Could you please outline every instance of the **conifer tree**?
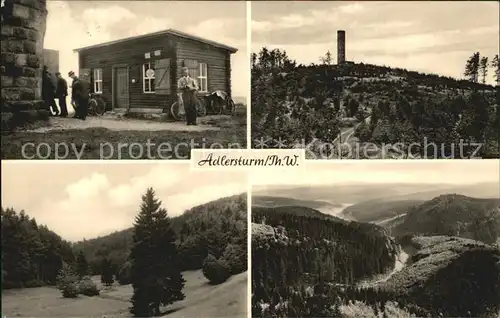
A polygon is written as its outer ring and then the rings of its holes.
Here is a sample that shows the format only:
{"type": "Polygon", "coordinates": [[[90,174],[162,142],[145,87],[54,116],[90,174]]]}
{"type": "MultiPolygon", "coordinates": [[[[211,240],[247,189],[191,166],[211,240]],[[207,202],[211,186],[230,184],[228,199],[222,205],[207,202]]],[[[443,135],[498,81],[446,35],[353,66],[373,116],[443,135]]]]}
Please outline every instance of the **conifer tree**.
{"type": "Polygon", "coordinates": [[[80,279],[89,274],[89,266],[84,253],[82,252],[84,251],[80,251],[77,257],[76,263],[76,268],[77,274],[80,279]]]}
{"type": "Polygon", "coordinates": [[[114,281],[113,276],[113,270],[110,261],[106,258],[105,257],[102,261],[101,276],[101,283],[105,285],[106,286],[110,286],[112,285],[114,281]]]}
{"type": "Polygon", "coordinates": [[[156,198],[154,190],[150,187],[143,196],[139,214],[136,218],[134,226],[134,236],[130,259],[132,264],[131,277],[134,292],[131,300],[132,304],[130,311],[136,317],[160,316],[160,305],[168,305],[185,298],[182,291],[185,281],[182,276],[174,231],[171,227],[170,220],[165,209],[161,207],[161,201],[156,198]]]}

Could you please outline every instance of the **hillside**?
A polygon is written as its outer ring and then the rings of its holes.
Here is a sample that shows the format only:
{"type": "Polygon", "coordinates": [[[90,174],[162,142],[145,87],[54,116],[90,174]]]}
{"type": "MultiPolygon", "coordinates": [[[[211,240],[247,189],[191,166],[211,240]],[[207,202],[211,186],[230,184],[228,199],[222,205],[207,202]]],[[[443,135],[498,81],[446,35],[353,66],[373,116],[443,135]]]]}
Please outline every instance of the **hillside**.
{"type": "MultiPolygon", "coordinates": [[[[319,282],[350,284],[367,277],[387,271],[394,266],[394,258],[398,251],[395,242],[388,238],[384,230],[375,225],[343,221],[308,208],[298,207],[288,207],[272,208],[252,207],[252,315],[258,317],[266,312],[265,316],[274,314],[279,317],[288,316],[307,316],[306,309],[300,307],[299,303],[289,304],[287,308],[281,308],[283,302],[296,300],[294,295],[306,296],[305,289],[312,288],[319,282]],[[279,291],[281,298],[274,297],[272,291],[279,291]]],[[[324,310],[332,315],[328,307],[307,311],[314,316],[324,310]]],[[[314,297],[309,300],[311,307],[315,301],[314,297]]]]}
{"type": "Polygon", "coordinates": [[[275,148],[278,143],[286,141],[288,148],[313,144],[307,156],[311,158],[321,159],[342,157],[355,159],[364,158],[406,158],[410,156],[430,158],[465,157],[500,158],[498,129],[500,120],[498,88],[492,86],[430,74],[425,74],[403,69],[360,63],[347,63],[339,65],[298,65],[279,50],[268,51],[265,47],[258,55],[254,53],[252,69],[252,138],[255,142],[253,147],[259,147],[258,139],[273,140],[264,147],[275,148]],[[464,143],[475,142],[484,144],[476,154],[476,146],[459,146],[460,140],[464,143]],[[351,148],[339,151],[338,143],[350,144],[351,148]],[[352,148],[354,143],[360,143],[361,152],[352,148]],[[368,149],[363,149],[368,143],[373,146],[368,149]]]}
{"type": "Polygon", "coordinates": [[[287,197],[271,196],[256,195],[252,195],[252,206],[270,207],[289,206],[299,206],[308,207],[313,209],[317,209],[323,207],[329,207],[333,208],[337,207],[341,207],[341,205],[337,203],[332,203],[324,201],[312,201],[296,199],[291,198],[287,197]]]}
{"type": "MultiPolygon", "coordinates": [[[[180,254],[184,270],[193,270],[201,268],[202,263],[209,253],[218,258],[222,256],[224,252],[239,253],[240,257],[246,259],[247,231],[247,211],[246,194],[219,199],[191,208],[181,215],[171,219],[172,226],[177,235],[180,254]]],[[[75,251],[83,250],[94,275],[100,274],[101,257],[105,254],[118,269],[125,263],[132,244],[132,228],[124,230],[116,232],[109,235],[79,242],[73,245],[75,251]]]]}
{"type": "MultiPolygon", "coordinates": [[[[265,208],[252,206],[252,317],[389,317],[435,317],[440,316],[463,317],[493,317],[500,309],[500,250],[496,247],[474,240],[445,236],[403,236],[394,241],[385,230],[374,224],[342,221],[319,213],[313,209],[297,207],[265,208]]],[[[488,205],[489,200],[472,199],[474,205],[488,205]]]]}
{"type": "Polygon", "coordinates": [[[485,308],[490,308],[489,313],[496,313],[500,308],[500,250],[492,246],[475,241],[456,237],[439,236],[435,237],[419,237],[411,238],[409,244],[416,249],[405,268],[395,274],[387,281],[379,285],[379,289],[390,290],[398,298],[405,302],[413,302],[426,309],[435,317],[440,312],[452,317],[465,316],[464,312],[475,318],[485,313],[485,308]]]}
{"type": "Polygon", "coordinates": [[[424,235],[446,235],[463,237],[485,242],[491,244],[495,243],[500,236],[500,199],[480,199],[454,194],[442,195],[409,209],[401,223],[390,229],[392,235],[398,236],[419,234],[424,235]]]}
{"type": "MultiPolygon", "coordinates": [[[[130,300],[133,294],[133,288],[131,284],[123,285],[116,283],[109,287],[102,286],[99,275],[93,277],[95,283],[101,290],[100,295],[89,297],[81,295],[75,299],[62,298],[59,291],[52,287],[44,287],[8,290],[2,292],[2,314],[7,317],[59,317],[63,318],[72,317],[131,317],[129,312],[130,300]]],[[[246,272],[233,276],[223,283],[218,285],[211,285],[200,270],[183,272],[183,276],[186,281],[184,291],[186,298],[172,305],[162,308],[162,312],[166,313],[167,317],[195,317],[201,312],[207,317],[225,317],[229,318],[246,316],[247,310],[247,291],[248,281],[246,272]]]]}
{"type": "Polygon", "coordinates": [[[404,200],[390,201],[383,199],[375,199],[363,202],[347,207],[341,214],[345,216],[360,222],[373,222],[380,221],[394,217],[405,213],[413,207],[423,202],[419,200],[404,200]]]}
{"type": "MultiPolygon", "coordinates": [[[[118,279],[124,284],[128,283],[127,275],[130,265],[127,259],[133,243],[133,228],[115,232],[109,235],[72,244],[64,240],[46,227],[37,225],[36,221],[23,212],[17,213],[12,209],[2,209],[2,238],[3,288],[35,287],[54,284],[58,272],[64,262],[72,264],[79,252],[83,251],[92,275],[100,275],[104,256],[110,261],[118,279]]],[[[203,261],[209,253],[216,257],[231,261],[231,274],[237,274],[247,270],[247,206],[246,193],[238,196],[227,197],[194,207],[180,216],[171,219],[171,225],[176,233],[183,270],[196,270],[201,268],[203,261]]]]}

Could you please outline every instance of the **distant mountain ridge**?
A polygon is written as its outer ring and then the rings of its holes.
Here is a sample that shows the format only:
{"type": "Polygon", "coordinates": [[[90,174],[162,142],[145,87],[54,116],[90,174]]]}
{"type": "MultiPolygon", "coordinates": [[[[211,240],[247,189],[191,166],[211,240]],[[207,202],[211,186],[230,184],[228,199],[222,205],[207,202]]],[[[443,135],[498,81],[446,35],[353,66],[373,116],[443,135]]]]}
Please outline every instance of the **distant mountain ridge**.
{"type": "Polygon", "coordinates": [[[365,202],[372,200],[392,201],[413,200],[428,200],[445,193],[455,193],[480,198],[500,198],[500,182],[487,182],[465,185],[425,183],[376,183],[360,182],[358,183],[347,183],[316,185],[278,185],[256,186],[252,188],[252,196],[269,196],[293,198],[297,200],[316,201],[323,201],[331,203],[346,203],[353,204],[365,202]]]}
{"type": "Polygon", "coordinates": [[[391,230],[391,234],[396,236],[409,235],[439,235],[456,236],[473,239],[491,244],[495,243],[500,236],[500,199],[490,199],[474,198],[456,194],[441,195],[409,209],[403,219],[399,220],[397,224],[389,224],[385,226],[391,230]]]}
{"type": "Polygon", "coordinates": [[[272,196],[256,195],[252,195],[252,206],[274,207],[283,206],[299,206],[308,207],[314,209],[327,206],[336,207],[341,207],[341,204],[317,200],[314,201],[295,199],[287,197],[272,196]]]}

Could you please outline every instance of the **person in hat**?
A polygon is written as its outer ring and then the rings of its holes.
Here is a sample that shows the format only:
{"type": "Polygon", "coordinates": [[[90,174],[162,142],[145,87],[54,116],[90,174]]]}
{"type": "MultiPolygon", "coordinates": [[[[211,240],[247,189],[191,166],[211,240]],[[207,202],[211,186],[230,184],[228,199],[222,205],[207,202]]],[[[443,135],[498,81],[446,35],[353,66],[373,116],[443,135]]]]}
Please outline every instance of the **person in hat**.
{"type": "Polygon", "coordinates": [[[56,97],[58,98],[60,110],[60,116],[63,117],[67,117],[68,115],[67,105],[66,102],[66,98],[68,94],[68,88],[67,81],[62,77],[60,72],[56,72],[57,82],[56,93],[56,97]]]}
{"type": "Polygon", "coordinates": [[[55,86],[51,75],[48,70],[47,66],[43,66],[42,83],[42,98],[44,101],[46,107],[49,112],[54,112],[54,115],[58,115],[58,110],[57,106],[55,102],[55,86]]]}
{"type": "Polygon", "coordinates": [[[67,74],[73,79],[72,86],[72,98],[76,104],[75,115],[74,117],[80,119],[85,120],[88,114],[89,92],[88,87],[84,81],[76,76],[74,72],[71,71],[67,74]]]}
{"type": "Polygon", "coordinates": [[[182,71],[183,75],[178,82],[178,88],[181,93],[181,97],[183,102],[186,116],[187,125],[197,125],[196,121],[197,115],[196,106],[198,102],[196,96],[196,91],[198,91],[198,87],[197,83],[189,74],[187,67],[183,67],[182,71]]]}

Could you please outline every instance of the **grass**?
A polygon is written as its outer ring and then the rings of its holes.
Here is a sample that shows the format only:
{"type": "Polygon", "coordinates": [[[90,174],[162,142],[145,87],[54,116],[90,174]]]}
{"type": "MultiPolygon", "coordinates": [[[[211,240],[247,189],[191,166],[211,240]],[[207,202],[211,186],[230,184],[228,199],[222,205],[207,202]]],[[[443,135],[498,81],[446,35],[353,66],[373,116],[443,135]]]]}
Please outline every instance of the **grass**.
{"type": "Polygon", "coordinates": [[[41,133],[21,131],[3,135],[1,142],[1,159],[8,159],[190,159],[191,149],[198,148],[212,149],[225,148],[246,148],[246,107],[238,107],[234,116],[228,119],[208,124],[221,128],[216,131],[189,132],[175,131],[114,131],[103,128],[91,128],[80,130],[53,131],[41,133]],[[37,153],[35,145],[40,147],[37,153]]]}
{"type": "MultiPolygon", "coordinates": [[[[115,284],[110,288],[102,289],[100,296],[90,297],[80,295],[74,299],[63,298],[58,290],[53,287],[46,287],[12,290],[4,291],[2,295],[2,315],[9,317],[15,316],[22,317],[103,317],[107,316],[118,317],[130,317],[128,310],[131,304],[130,300],[133,291],[131,285],[121,285],[115,284]]],[[[204,277],[201,270],[183,272],[186,281],[184,292],[187,298],[161,310],[169,317],[194,317],[201,314],[205,317],[245,317],[247,310],[247,272],[233,276],[223,284],[212,286],[204,277]]],[[[101,289],[99,277],[92,277],[101,289]]]]}

